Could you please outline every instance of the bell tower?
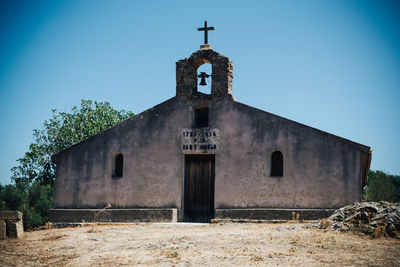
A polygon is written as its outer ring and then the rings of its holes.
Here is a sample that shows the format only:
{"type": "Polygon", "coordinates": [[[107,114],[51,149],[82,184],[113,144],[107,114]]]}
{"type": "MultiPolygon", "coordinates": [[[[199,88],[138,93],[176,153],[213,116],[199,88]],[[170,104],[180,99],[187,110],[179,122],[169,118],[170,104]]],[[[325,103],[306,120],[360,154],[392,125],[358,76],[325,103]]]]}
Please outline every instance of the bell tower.
{"type": "Polygon", "coordinates": [[[204,28],[199,28],[198,31],[204,31],[205,43],[199,47],[201,49],[196,51],[188,58],[183,59],[176,62],[176,96],[193,101],[199,99],[203,99],[207,102],[232,94],[233,64],[229,58],[222,55],[212,49],[208,42],[207,32],[210,30],[214,30],[214,27],[208,27],[206,20],[204,28]],[[197,69],[206,62],[212,65],[211,86],[211,94],[205,94],[198,91],[198,80],[197,69]]]}

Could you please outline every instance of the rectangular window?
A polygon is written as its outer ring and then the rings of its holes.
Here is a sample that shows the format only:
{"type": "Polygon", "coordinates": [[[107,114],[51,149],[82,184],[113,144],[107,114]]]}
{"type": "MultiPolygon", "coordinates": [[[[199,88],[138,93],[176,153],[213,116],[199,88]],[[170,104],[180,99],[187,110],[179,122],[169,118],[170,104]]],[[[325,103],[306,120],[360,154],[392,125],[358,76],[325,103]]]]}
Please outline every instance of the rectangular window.
{"type": "Polygon", "coordinates": [[[194,128],[207,127],[208,127],[208,119],[209,111],[208,106],[207,108],[203,108],[195,109],[194,112],[194,128]]]}

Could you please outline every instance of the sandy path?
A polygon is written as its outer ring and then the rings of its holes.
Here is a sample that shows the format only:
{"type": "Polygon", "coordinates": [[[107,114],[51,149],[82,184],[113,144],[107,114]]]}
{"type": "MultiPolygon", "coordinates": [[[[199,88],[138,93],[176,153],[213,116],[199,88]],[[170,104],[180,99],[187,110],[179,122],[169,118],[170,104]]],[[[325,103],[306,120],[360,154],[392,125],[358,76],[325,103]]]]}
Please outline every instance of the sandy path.
{"type": "Polygon", "coordinates": [[[90,265],[111,266],[119,265],[160,266],[230,266],[234,265],[239,266],[257,265],[264,266],[400,266],[400,240],[383,238],[377,239],[351,233],[332,232],[328,230],[298,228],[301,224],[151,224],[115,225],[44,230],[26,233],[22,239],[11,239],[0,241],[0,266],[7,266],[86,266],[90,265]]]}

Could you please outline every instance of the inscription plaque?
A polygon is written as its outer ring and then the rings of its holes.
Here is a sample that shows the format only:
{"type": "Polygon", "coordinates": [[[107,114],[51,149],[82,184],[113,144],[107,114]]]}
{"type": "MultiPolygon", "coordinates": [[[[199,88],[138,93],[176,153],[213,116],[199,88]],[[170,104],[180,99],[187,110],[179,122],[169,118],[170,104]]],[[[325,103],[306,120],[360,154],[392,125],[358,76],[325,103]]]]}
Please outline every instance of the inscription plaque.
{"type": "Polygon", "coordinates": [[[201,128],[199,129],[185,129],[181,132],[182,144],[182,151],[187,154],[194,153],[214,153],[218,150],[219,146],[220,136],[220,130],[213,128],[214,129],[208,128],[201,128]]]}

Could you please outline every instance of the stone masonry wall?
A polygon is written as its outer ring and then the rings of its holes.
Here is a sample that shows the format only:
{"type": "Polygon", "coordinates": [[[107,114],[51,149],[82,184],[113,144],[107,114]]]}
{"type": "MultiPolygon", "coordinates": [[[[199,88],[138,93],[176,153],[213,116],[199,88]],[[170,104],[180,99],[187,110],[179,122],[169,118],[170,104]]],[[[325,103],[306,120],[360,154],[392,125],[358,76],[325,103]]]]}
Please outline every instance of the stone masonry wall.
{"type": "Polygon", "coordinates": [[[211,96],[215,98],[223,97],[228,94],[232,95],[233,64],[229,58],[218,53],[211,49],[202,49],[193,53],[190,58],[179,60],[176,65],[177,96],[189,99],[197,94],[197,70],[199,66],[205,63],[210,63],[212,66],[212,75],[211,96]]]}
{"type": "Polygon", "coordinates": [[[22,212],[16,211],[0,211],[0,239],[4,239],[7,237],[19,238],[24,234],[22,215],[23,216],[22,212]]]}

